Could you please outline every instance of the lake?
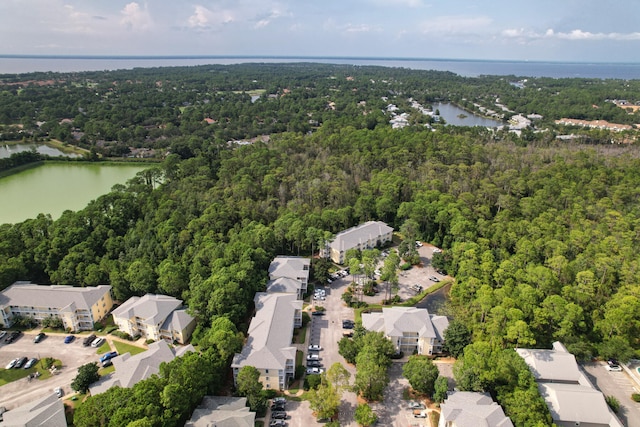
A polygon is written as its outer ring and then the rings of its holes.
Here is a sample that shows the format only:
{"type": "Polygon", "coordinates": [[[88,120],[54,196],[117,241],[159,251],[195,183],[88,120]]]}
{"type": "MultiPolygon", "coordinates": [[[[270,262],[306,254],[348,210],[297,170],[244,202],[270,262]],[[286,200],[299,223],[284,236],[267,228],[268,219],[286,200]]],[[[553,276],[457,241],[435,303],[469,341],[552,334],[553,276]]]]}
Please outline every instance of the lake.
{"type": "Polygon", "coordinates": [[[76,157],[80,157],[80,155],[74,154],[68,154],[61,151],[55,148],[42,144],[29,143],[25,144],[22,143],[18,144],[7,145],[9,144],[0,145],[0,158],[7,158],[14,154],[19,152],[30,151],[34,149],[39,153],[44,155],[55,156],[76,157]]]}
{"type": "Polygon", "coordinates": [[[83,209],[89,202],[110,191],[115,184],[124,184],[139,172],[150,167],[150,164],[113,164],[46,162],[47,163],[0,179],[0,223],[17,223],[30,218],[34,218],[40,213],[50,214],[53,219],[58,219],[65,210],[71,210],[75,211],[83,209]]]}
{"type": "Polygon", "coordinates": [[[433,103],[433,111],[439,110],[441,118],[442,116],[447,124],[458,126],[473,126],[492,127],[496,127],[506,124],[497,120],[479,116],[460,108],[453,104],[449,103],[433,103]]]}
{"type": "Polygon", "coordinates": [[[431,314],[444,315],[446,314],[444,310],[445,304],[448,297],[448,294],[451,288],[451,285],[447,285],[434,292],[429,294],[415,306],[421,308],[426,308],[431,314]]]}

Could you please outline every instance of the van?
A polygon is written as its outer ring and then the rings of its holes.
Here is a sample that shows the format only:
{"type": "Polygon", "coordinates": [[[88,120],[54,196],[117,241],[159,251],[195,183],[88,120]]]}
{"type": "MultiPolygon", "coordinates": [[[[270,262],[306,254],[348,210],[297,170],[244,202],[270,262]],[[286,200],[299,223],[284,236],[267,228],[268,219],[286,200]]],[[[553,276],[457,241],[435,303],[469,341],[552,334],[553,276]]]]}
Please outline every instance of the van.
{"type": "Polygon", "coordinates": [[[95,338],[91,343],[91,347],[92,347],[96,348],[101,346],[104,342],[105,341],[104,338],[98,337],[99,338],[95,338]]]}

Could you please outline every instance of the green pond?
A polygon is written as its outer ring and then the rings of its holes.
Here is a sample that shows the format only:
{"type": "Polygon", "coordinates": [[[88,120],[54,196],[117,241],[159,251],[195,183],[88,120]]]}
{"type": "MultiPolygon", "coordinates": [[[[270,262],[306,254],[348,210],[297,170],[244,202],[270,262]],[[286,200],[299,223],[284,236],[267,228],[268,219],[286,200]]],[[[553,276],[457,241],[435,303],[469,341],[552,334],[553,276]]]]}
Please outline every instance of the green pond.
{"type": "Polygon", "coordinates": [[[53,219],[58,219],[65,210],[71,210],[75,211],[83,209],[89,202],[110,191],[115,184],[124,184],[139,172],[150,167],[150,164],[136,164],[56,163],[46,162],[45,164],[5,177],[0,178],[0,224],[21,222],[30,218],[34,218],[40,213],[50,214],[53,219]]]}

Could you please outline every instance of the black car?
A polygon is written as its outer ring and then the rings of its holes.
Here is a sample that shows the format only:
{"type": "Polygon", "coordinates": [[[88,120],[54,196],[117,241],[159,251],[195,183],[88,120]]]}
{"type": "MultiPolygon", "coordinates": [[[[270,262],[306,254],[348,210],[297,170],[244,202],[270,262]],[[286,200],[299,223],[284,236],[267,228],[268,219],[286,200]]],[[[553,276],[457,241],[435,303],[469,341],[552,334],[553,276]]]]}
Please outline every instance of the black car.
{"type": "Polygon", "coordinates": [[[46,334],[42,332],[39,332],[35,337],[33,341],[34,343],[38,343],[42,341],[46,336],[46,334]]]}
{"type": "Polygon", "coordinates": [[[325,315],[325,312],[323,311],[314,311],[313,310],[312,315],[319,316],[325,315]]]}
{"type": "Polygon", "coordinates": [[[271,405],[271,410],[273,411],[277,411],[281,412],[285,410],[285,406],[286,405],[282,404],[275,403],[271,405]]]}
{"type": "Polygon", "coordinates": [[[274,411],[273,413],[272,411],[271,418],[274,419],[283,419],[283,420],[287,418],[287,413],[284,411],[274,411]]]}
{"type": "Polygon", "coordinates": [[[269,427],[285,427],[286,425],[286,423],[282,420],[272,420],[269,425],[269,427]]]}
{"type": "Polygon", "coordinates": [[[5,339],[5,343],[11,343],[17,339],[21,334],[21,332],[19,331],[12,331],[5,339]]]}
{"type": "Polygon", "coordinates": [[[88,346],[97,338],[95,334],[91,334],[83,340],[83,346],[88,346]]]}
{"type": "Polygon", "coordinates": [[[308,360],[307,363],[307,367],[322,367],[322,363],[320,361],[316,360],[308,360]]]}
{"type": "Polygon", "coordinates": [[[347,320],[343,320],[342,325],[343,328],[346,329],[353,329],[355,325],[356,324],[352,321],[347,320]]]}
{"type": "Polygon", "coordinates": [[[102,363],[102,367],[105,368],[111,366],[113,363],[112,359],[109,359],[103,362],[102,363]]]}
{"type": "Polygon", "coordinates": [[[23,366],[28,360],[28,358],[26,357],[22,357],[21,359],[20,357],[14,366],[14,368],[18,369],[23,367],[23,366]]]}

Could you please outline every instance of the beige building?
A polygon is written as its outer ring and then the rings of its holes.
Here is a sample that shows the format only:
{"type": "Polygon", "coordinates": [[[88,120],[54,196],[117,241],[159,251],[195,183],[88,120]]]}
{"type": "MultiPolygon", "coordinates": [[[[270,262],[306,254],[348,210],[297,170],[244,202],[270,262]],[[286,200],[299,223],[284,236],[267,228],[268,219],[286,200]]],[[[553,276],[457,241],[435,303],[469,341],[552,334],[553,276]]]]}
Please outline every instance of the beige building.
{"type": "Polygon", "coordinates": [[[111,294],[111,286],[106,285],[82,287],[77,287],[62,285],[38,285],[27,282],[17,282],[0,292],[0,324],[6,328],[11,326],[15,316],[23,316],[32,318],[39,322],[48,317],[61,318],[65,329],[72,331],[92,330],[96,321],[97,322],[106,316],[114,305],[111,294]]]}
{"type": "Polygon", "coordinates": [[[579,368],[574,355],[569,352],[561,342],[553,342],[553,349],[527,349],[519,348],[515,350],[525,361],[538,384],[538,388],[550,411],[554,424],[560,427],[584,426],[589,427],[622,427],[623,425],[607,405],[603,394],[594,387],[584,373],[579,368]]]}
{"type": "Polygon", "coordinates": [[[194,411],[190,419],[185,425],[185,427],[254,427],[256,412],[251,412],[247,404],[247,397],[213,396],[205,396],[201,404],[194,411]]]}
{"type": "Polygon", "coordinates": [[[439,420],[438,427],[478,427],[482,426],[501,427],[513,427],[512,421],[505,415],[501,406],[494,402],[488,393],[470,392],[466,392],[456,391],[449,394],[447,398],[441,405],[441,414],[439,420]]]}
{"type": "Polygon", "coordinates": [[[382,309],[382,312],[362,313],[362,326],[369,331],[383,332],[386,337],[391,340],[397,350],[409,355],[413,354],[430,355],[441,353],[444,340],[444,332],[448,326],[448,319],[444,316],[438,316],[430,315],[426,309],[411,307],[388,307],[382,309]]]}
{"type": "Polygon", "coordinates": [[[392,241],[393,229],[383,222],[377,221],[370,221],[336,234],[334,240],[328,243],[326,247],[320,251],[320,256],[331,258],[332,261],[338,264],[343,264],[344,262],[346,251],[353,249],[361,250],[368,249],[372,249],[376,247],[392,241]]]}
{"type": "Polygon", "coordinates": [[[265,389],[286,390],[290,378],[294,378],[295,372],[296,348],[292,343],[294,328],[302,326],[302,301],[298,299],[295,294],[279,293],[256,293],[255,300],[256,312],[249,327],[247,340],[241,352],[236,354],[233,359],[232,366],[235,380],[240,369],[245,366],[254,366],[260,373],[260,381],[265,389]]]}
{"type": "Polygon", "coordinates": [[[310,258],[287,256],[278,256],[274,258],[269,267],[269,276],[270,280],[267,285],[267,292],[295,292],[300,300],[302,299],[307,290],[310,270],[310,258]],[[291,282],[293,279],[296,283],[291,282]]]}
{"type": "Polygon", "coordinates": [[[187,313],[180,300],[170,296],[149,294],[142,297],[132,297],[112,312],[114,322],[120,330],[132,336],[140,336],[157,341],[162,340],[184,344],[189,340],[195,327],[195,319],[187,313]]]}

